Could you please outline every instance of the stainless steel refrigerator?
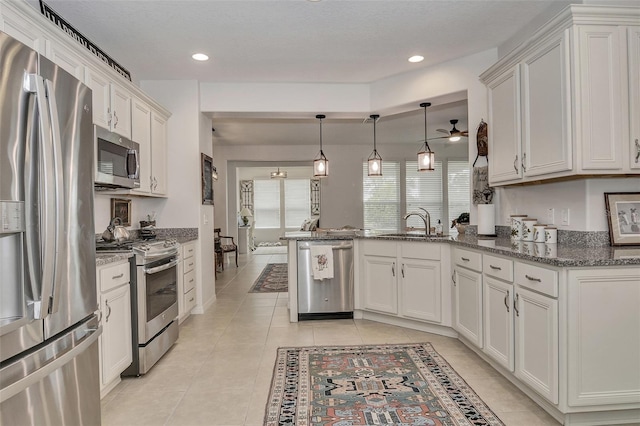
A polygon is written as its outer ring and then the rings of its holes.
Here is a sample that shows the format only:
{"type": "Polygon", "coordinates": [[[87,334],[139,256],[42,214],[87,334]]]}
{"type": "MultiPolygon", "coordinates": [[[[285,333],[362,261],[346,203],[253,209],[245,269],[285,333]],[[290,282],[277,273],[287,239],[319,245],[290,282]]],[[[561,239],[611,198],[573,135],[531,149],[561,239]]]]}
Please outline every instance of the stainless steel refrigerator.
{"type": "Polygon", "coordinates": [[[98,337],[102,331],[96,314],[98,308],[95,271],[95,234],[93,208],[93,158],[92,95],[90,89],[72,76],[36,52],[0,31],[0,425],[100,425],[98,337]]]}

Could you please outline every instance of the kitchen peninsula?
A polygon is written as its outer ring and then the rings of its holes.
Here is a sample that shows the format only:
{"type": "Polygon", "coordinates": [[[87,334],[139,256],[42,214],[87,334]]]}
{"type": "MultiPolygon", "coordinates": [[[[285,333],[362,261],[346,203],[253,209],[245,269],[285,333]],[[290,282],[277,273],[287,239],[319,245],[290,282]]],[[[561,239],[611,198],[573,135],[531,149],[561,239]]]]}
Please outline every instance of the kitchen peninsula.
{"type": "MultiPolygon", "coordinates": [[[[509,238],[482,238],[472,235],[449,237],[428,237],[414,233],[388,234],[373,232],[357,232],[352,235],[329,235],[325,233],[298,232],[287,234],[280,239],[289,241],[289,283],[297,283],[296,249],[298,241],[352,240],[354,248],[355,307],[354,318],[376,321],[458,338],[553,416],[564,424],[602,424],[631,422],[640,418],[640,283],[640,256],[637,248],[589,247],[583,243],[558,244],[546,251],[543,243],[512,242],[509,238]]],[[[290,321],[297,321],[297,285],[289,285],[290,321]]]]}

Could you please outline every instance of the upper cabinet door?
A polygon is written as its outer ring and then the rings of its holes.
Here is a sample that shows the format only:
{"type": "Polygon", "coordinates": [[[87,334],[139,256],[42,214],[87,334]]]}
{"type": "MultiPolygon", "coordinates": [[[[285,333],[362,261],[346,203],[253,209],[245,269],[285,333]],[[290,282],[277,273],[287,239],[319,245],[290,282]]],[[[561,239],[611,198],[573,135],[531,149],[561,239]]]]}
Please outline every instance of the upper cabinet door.
{"type": "Polygon", "coordinates": [[[140,188],[132,190],[137,193],[149,193],[151,189],[151,175],[152,171],[151,166],[151,111],[149,106],[144,102],[136,97],[132,98],[132,135],[131,139],[135,142],[139,144],[140,148],[139,156],[140,166],[140,188]]]}
{"type": "Polygon", "coordinates": [[[628,134],[622,124],[628,121],[623,118],[628,112],[626,94],[622,95],[622,87],[626,87],[626,74],[621,61],[622,48],[621,38],[625,36],[625,28],[613,25],[585,25],[576,27],[577,56],[576,60],[576,131],[581,142],[581,167],[583,171],[596,170],[619,170],[623,169],[622,146],[628,146],[628,134]]]}
{"type": "Polygon", "coordinates": [[[45,53],[45,37],[39,26],[33,24],[30,19],[0,4],[0,29],[7,34],[36,51],[40,53],[45,53]]]}
{"type": "Polygon", "coordinates": [[[518,180],[522,177],[522,170],[520,112],[520,88],[519,65],[504,72],[488,84],[489,120],[491,127],[489,133],[489,177],[490,183],[503,182],[518,180]]]}
{"type": "Polygon", "coordinates": [[[85,82],[92,90],[93,118],[93,123],[106,129],[111,130],[110,80],[104,74],[94,69],[87,67],[86,72],[85,82]]]}
{"type": "Polygon", "coordinates": [[[167,119],[152,109],[151,116],[151,153],[152,169],[151,192],[157,195],[167,195],[167,119]]]}
{"type": "Polygon", "coordinates": [[[630,169],[640,169],[640,26],[634,26],[627,29],[628,50],[629,90],[630,101],[629,104],[630,110],[629,114],[630,120],[630,148],[629,165],[630,169]]]}
{"type": "MultiPolygon", "coordinates": [[[[546,43],[527,56],[522,63],[522,107],[523,143],[522,164],[524,176],[530,177],[571,170],[572,164],[571,104],[567,101],[570,97],[570,81],[568,57],[568,30],[546,43]]],[[[489,155],[496,155],[495,150],[489,155]]]]}
{"type": "Polygon", "coordinates": [[[83,82],[85,81],[85,68],[83,60],[77,53],[60,43],[50,40],[46,40],[46,56],[50,59],[57,65],[74,76],[79,80],[83,82]]]}
{"type": "Polygon", "coordinates": [[[112,119],[112,131],[131,139],[131,109],[132,97],[131,93],[122,87],[114,83],[111,83],[111,89],[110,93],[111,97],[112,119]]]}

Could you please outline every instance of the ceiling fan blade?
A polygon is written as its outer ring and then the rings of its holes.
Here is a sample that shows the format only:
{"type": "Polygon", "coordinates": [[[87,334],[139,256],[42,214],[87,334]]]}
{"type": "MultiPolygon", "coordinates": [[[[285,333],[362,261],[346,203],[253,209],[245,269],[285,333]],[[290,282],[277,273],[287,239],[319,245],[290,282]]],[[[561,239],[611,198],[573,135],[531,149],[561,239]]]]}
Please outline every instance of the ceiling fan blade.
{"type": "Polygon", "coordinates": [[[447,134],[448,135],[450,134],[448,130],[442,129],[436,129],[436,131],[447,134]]]}

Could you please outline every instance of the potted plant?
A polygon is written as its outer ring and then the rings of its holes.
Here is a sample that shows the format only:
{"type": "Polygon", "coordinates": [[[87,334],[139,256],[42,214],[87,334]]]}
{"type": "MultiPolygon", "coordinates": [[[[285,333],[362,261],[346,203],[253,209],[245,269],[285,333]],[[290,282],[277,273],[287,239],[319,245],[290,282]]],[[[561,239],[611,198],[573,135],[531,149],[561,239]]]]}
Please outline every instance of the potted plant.
{"type": "Polygon", "coordinates": [[[465,212],[460,214],[457,218],[452,221],[451,228],[455,227],[460,235],[464,234],[465,232],[466,227],[470,222],[470,216],[469,212],[465,212]]]}

